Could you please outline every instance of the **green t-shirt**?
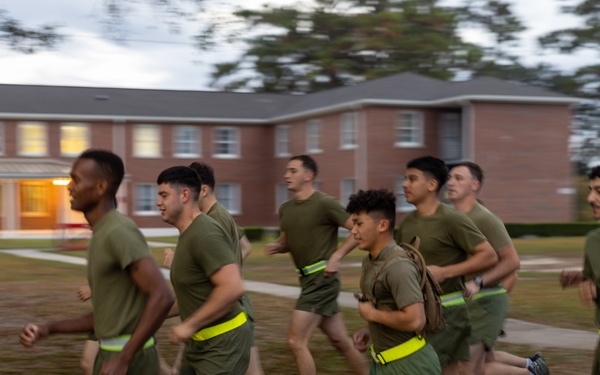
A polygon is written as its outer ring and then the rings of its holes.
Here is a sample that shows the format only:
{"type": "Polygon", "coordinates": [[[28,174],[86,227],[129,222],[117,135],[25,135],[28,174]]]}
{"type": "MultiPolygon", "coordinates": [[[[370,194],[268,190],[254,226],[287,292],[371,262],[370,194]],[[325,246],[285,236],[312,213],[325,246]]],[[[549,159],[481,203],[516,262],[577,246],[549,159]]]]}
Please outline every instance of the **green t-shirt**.
{"type": "MultiPolygon", "coordinates": [[[[371,259],[369,254],[363,260],[362,267],[363,277],[361,281],[361,292],[370,300],[377,300],[377,308],[387,310],[398,311],[405,307],[418,302],[423,302],[423,295],[420,288],[421,274],[414,262],[406,258],[399,256],[389,262],[377,277],[377,281],[373,284],[374,275],[384,264],[386,260],[396,252],[402,252],[406,251],[393,242],[382,250],[376,259],[371,259]]],[[[380,352],[403,343],[416,336],[415,332],[400,331],[378,323],[369,322],[368,325],[373,344],[376,352],[380,352]]]]}
{"type": "Polygon", "coordinates": [[[286,244],[293,258],[296,267],[301,268],[315,263],[322,260],[328,260],[332,253],[337,249],[338,239],[338,228],[344,225],[349,216],[344,207],[334,198],[316,190],[308,199],[304,200],[291,199],[282,204],[279,211],[281,231],[285,233],[286,244]]]}
{"type": "Polygon", "coordinates": [[[213,219],[219,224],[223,227],[231,240],[232,240],[234,249],[235,249],[237,254],[238,263],[241,267],[243,261],[241,251],[240,242],[240,238],[243,237],[243,231],[240,231],[240,229],[236,224],[232,216],[222,204],[216,201],[208,211],[206,214],[213,219]]]}
{"type": "MultiPolygon", "coordinates": [[[[465,261],[471,250],[486,239],[468,216],[442,203],[433,215],[425,217],[419,216],[415,210],[406,215],[400,224],[396,238],[396,243],[409,242],[415,235],[421,239],[419,249],[428,265],[447,266],[465,261]]],[[[444,294],[464,290],[463,276],[447,279],[440,284],[444,294]]]]}
{"type": "MultiPolygon", "coordinates": [[[[586,238],[584,250],[584,261],[583,274],[585,278],[594,282],[600,292],[600,229],[596,229],[589,232],[586,238]]],[[[600,328],[600,305],[597,298],[596,301],[596,325],[600,328]]]]}
{"type": "MultiPolygon", "coordinates": [[[[476,226],[486,238],[496,252],[497,252],[505,246],[511,243],[512,241],[501,219],[499,218],[480,203],[476,202],[472,209],[467,214],[472,220],[476,226]]],[[[490,288],[492,285],[488,285],[490,288]]]]}
{"type": "MultiPolygon", "coordinates": [[[[174,256],[170,275],[172,284],[177,298],[181,319],[185,320],[202,306],[209,296],[214,288],[214,284],[210,281],[210,276],[223,267],[229,264],[237,264],[235,251],[228,235],[218,223],[207,215],[202,214],[195,218],[188,228],[180,235],[174,256]]],[[[221,318],[210,324],[214,325],[231,319],[242,311],[241,306],[238,300],[231,310],[221,318]]]]}
{"type": "Polygon", "coordinates": [[[137,287],[126,268],[134,262],[146,257],[151,257],[150,251],[143,235],[131,219],[113,210],[104,215],[92,229],[93,235],[88,246],[88,279],[92,292],[92,303],[94,315],[94,324],[95,336],[100,339],[104,339],[126,334],[131,334],[135,329],[146,305],[146,297],[137,287]]]}

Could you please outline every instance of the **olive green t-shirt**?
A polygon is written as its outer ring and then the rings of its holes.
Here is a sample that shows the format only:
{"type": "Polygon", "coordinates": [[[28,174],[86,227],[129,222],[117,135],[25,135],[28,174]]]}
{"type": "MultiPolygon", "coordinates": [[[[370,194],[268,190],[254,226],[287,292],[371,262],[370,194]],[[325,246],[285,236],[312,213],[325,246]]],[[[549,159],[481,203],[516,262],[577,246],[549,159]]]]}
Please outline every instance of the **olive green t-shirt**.
{"type": "MultiPolygon", "coordinates": [[[[177,299],[181,319],[185,320],[202,306],[214,289],[214,285],[209,278],[221,268],[229,264],[237,264],[236,252],[227,233],[215,220],[204,214],[200,214],[179,237],[171,268],[171,280],[177,299]]],[[[241,302],[237,301],[228,313],[209,325],[214,325],[231,319],[242,311],[241,302]]]]}
{"type": "MultiPolygon", "coordinates": [[[[584,261],[583,274],[585,278],[595,283],[596,287],[600,290],[600,229],[596,229],[591,231],[587,234],[584,249],[584,261]]],[[[600,306],[599,299],[596,299],[596,325],[600,328],[600,306]]]]}
{"type": "MultiPolygon", "coordinates": [[[[382,250],[376,259],[371,259],[369,254],[363,259],[362,268],[363,276],[361,284],[361,291],[370,301],[377,300],[377,308],[387,310],[398,311],[407,306],[423,301],[423,295],[420,287],[421,275],[415,263],[409,259],[395,254],[397,252],[406,252],[394,242],[382,250]],[[377,281],[373,285],[373,279],[376,273],[384,264],[387,259],[394,256],[397,258],[389,261],[377,276],[377,281]]],[[[368,322],[369,332],[376,352],[380,352],[403,343],[416,336],[415,332],[400,331],[375,322],[368,322]]]]}
{"type": "Polygon", "coordinates": [[[113,210],[104,215],[92,228],[93,235],[88,246],[88,279],[92,292],[92,303],[94,315],[94,324],[95,336],[100,339],[104,339],[126,334],[131,334],[135,329],[146,305],[146,297],[137,287],[126,268],[133,263],[145,257],[151,257],[150,251],[143,235],[131,219],[113,210]]]}
{"type": "MultiPolygon", "coordinates": [[[[472,209],[467,214],[472,220],[476,226],[486,238],[496,252],[497,252],[505,246],[511,243],[512,241],[501,219],[499,218],[480,203],[476,202],[472,209]]],[[[488,285],[490,288],[492,285],[488,285]]]]}
{"type": "Polygon", "coordinates": [[[231,240],[232,240],[234,249],[236,250],[238,263],[241,267],[242,263],[242,257],[240,243],[240,238],[243,237],[243,232],[241,232],[230,213],[227,210],[221,203],[217,202],[208,210],[206,214],[213,219],[219,224],[223,227],[231,240]]]}
{"type": "MultiPolygon", "coordinates": [[[[486,239],[467,215],[459,212],[445,204],[441,203],[433,215],[425,217],[419,216],[416,211],[409,212],[400,223],[396,239],[396,243],[409,242],[415,235],[421,239],[419,249],[428,265],[447,266],[465,261],[471,250],[486,239]]],[[[447,279],[440,284],[444,294],[464,290],[463,276],[447,279]]]]}
{"type": "Polygon", "coordinates": [[[297,268],[301,268],[315,263],[322,260],[328,260],[332,253],[337,249],[338,239],[338,228],[344,225],[350,216],[342,205],[332,197],[316,190],[308,199],[304,200],[291,199],[282,204],[279,211],[281,231],[285,233],[286,244],[289,249],[297,268]]]}

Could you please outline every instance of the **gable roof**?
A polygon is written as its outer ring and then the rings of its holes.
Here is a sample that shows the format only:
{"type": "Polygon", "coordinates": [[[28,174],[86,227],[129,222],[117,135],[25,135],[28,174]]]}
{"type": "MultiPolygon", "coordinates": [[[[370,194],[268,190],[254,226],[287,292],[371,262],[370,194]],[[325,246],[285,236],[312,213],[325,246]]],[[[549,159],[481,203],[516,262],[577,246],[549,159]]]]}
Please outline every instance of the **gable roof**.
{"type": "Polygon", "coordinates": [[[537,87],[509,82],[487,77],[459,82],[447,82],[411,73],[401,73],[352,85],[305,95],[224,92],[210,91],[159,90],[0,84],[0,118],[107,120],[116,121],[181,121],[231,123],[269,123],[365,105],[444,106],[460,106],[466,101],[499,101],[571,104],[580,100],[537,87]]]}

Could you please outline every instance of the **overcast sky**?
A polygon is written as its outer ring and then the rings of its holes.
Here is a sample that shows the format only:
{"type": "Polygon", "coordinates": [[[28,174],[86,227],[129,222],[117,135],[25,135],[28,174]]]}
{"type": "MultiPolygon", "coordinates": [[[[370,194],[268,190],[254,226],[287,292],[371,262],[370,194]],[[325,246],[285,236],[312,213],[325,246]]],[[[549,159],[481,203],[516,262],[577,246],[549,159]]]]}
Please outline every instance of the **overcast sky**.
{"type": "MultiPolygon", "coordinates": [[[[100,21],[102,0],[0,0],[0,8],[27,26],[35,26],[46,23],[58,23],[64,25],[60,31],[69,37],[54,50],[25,55],[11,51],[0,45],[0,83],[141,88],[209,90],[210,72],[214,63],[232,60],[240,55],[240,45],[221,45],[210,53],[201,52],[192,47],[190,36],[196,29],[195,24],[189,23],[181,34],[170,33],[168,28],[156,11],[138,12],[128,20],[127,42],[119,43],[107,38],[100,21]]],[[[535,38],[548,31],[576,24],[577,19],[559,14],[557,0],[512,0],[517,14],[522,17],[529,29],[519,50],[524,62],[529,63],[544,61],[553,63],[566,70],[593,63],[598,57],[594,52],[563,56],[556,54],[544,54],[536,45],[535,38]]],[[[223,0],[251,6],[258,6],[266,2],[276,2],[280,4],[298,3],[298,0],[223,0]]],[[[220,5],[221,0],[207,0],[212,15],[226,14],[227,10],[220,5]]],[[[481,33],[469,32],[468,37],[475,41],[481,38],[481,33]]],[[[457,0],[445,0],[450,3],[457,0]]]]}

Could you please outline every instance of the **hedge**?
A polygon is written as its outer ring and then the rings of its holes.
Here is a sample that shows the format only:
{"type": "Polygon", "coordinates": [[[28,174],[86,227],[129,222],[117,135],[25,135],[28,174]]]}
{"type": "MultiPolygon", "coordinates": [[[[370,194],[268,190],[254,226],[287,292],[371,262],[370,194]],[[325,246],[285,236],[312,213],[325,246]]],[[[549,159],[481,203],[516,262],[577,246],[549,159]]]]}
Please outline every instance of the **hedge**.
{"type": "Polygon", "coordinates": [[[600,228],[600,223],[594,222],[571,222],[567,223],[505,223],[506,228],[511,238],[516,238],[530,236],[544,237],[569,236],[585,236],[590,231],[594,229],[600,228]]]}

